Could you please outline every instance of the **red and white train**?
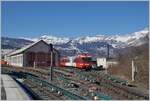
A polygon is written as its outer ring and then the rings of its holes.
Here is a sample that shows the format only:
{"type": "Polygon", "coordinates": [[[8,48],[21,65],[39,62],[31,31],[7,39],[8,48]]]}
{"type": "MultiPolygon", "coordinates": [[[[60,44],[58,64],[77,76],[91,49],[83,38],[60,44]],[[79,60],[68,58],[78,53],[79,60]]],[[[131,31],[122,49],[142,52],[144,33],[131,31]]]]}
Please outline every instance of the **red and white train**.
{"type": "Polygon", "coordinates": [[[60,66],[63,67],[72,66],[70,67],[75,67],[81,69],[89,69],[96,66],[96,61],[93,61],[93,59],[91,55],[84,53],[82,54],[80,54],[76,56],[72,57],[67,57],[61,58],[60,62],[60,66]]]}

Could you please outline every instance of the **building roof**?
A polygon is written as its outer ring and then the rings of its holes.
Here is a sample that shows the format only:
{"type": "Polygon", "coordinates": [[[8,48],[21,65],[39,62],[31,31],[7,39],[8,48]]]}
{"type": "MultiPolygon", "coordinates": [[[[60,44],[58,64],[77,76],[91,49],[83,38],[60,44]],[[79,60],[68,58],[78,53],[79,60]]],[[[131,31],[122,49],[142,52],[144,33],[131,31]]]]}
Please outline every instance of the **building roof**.
{"type": "MultiPolygon", "coordinates": [[[[26,46],[19,49],[15,51],[8,54],[6,55],[9,56],[10,56],[22,53],[28,49],[32,47],[38,43],[40,42],[44,42],[46,45],[50,45],[49,44],[42,40],[39,40],[35,42],[26,46]]],[[[53,50],[58,51],[56,49],[53,50]]]]}

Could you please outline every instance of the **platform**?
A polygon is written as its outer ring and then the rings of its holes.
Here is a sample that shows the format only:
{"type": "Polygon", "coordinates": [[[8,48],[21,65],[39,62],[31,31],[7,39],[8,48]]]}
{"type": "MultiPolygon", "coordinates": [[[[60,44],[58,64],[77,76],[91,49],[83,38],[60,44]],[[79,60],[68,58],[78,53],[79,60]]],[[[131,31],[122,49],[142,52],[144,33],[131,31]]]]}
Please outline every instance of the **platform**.
{"type": "Polygon", "coordinates": [[[30,100],[30,98],[27,93],[22,89],[24,88],[21,88],[21,87],[11,76],[2,74],[1,77],[1,88],[3,88],[3,91],[2,90],[1,95],[3,93],[4,97],[5,95],[6,100],[30,100]]]}

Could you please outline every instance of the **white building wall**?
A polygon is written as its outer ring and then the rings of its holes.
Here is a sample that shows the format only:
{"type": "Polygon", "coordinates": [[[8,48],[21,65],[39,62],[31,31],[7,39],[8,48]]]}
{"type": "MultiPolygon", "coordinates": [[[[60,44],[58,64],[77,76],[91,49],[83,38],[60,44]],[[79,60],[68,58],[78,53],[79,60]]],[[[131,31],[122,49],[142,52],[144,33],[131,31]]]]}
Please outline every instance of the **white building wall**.
{"type": "Polygon", "coordinates": [[[17,66],[21,66],[22,68],[23,64],[23,54],[17,54],[19,55],[10,56],[9,59],[9,64],[12,65],[17,66]]]}
{"type": "Polygon", "coordinates": [[[107,68],[107,63],[106,58],[97,58],[97,66],[103,66],[103,68],[107,68]]]}
{"type": "Polygon", "coordinates": [[[4,57],[5,62],[6,60],[8,64],[10,61],[10,56],[9,58],[6,54],[4,57]]]}

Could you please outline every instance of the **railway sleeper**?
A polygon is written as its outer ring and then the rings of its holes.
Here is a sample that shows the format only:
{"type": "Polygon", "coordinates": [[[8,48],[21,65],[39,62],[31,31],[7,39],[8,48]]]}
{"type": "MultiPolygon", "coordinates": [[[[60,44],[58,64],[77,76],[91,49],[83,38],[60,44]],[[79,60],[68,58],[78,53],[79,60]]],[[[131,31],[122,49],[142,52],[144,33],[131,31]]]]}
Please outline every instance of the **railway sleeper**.
{"type": "MultiPolygon", "coordinates": [[[[111,83],[110,85],[116,88],[116,87],[122,89],[121,87],[117,87],[116,85],[114,86],[115,85],[111,83]]],[[[110,88],[112,91],[112,87],[111,89],[108,85],[107,88],[110,88]]],[[[123,91],[127,92],[126,91],[126,90],[123,89],[123,91]]],[[[127,93],[129,93],[128,90],[127,93]]],[[[19,69],[18,71],[20,71],[19,69]]],[[[132,95],[134,95],[133,93],[132,95]]],[[[140,98],[142,98],[141,96],[140,98]]],[[[33,81],[34,81],[34,80],[33,79],[33,81]]],[[[37,80],[37,82],[38,82],[38,81],[37,80]]],[[[135,95],[136,95],[136,94],[135,93],[135,95]]]]}
{"type": "Polygon", "coordinates": [[[44,93],[46,92],[45,91],[38,88],[33,88],[35,89],[32,88],[34,92],[35,92],[41,97],[43,98],[41,99],[48,100],[49,99],[48,95],[44,93]]]}

